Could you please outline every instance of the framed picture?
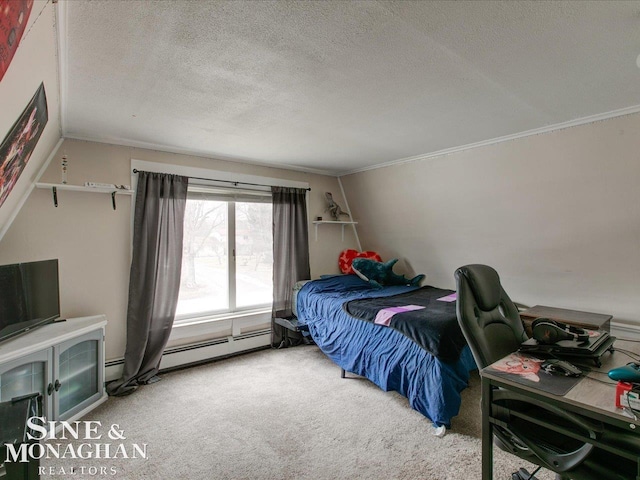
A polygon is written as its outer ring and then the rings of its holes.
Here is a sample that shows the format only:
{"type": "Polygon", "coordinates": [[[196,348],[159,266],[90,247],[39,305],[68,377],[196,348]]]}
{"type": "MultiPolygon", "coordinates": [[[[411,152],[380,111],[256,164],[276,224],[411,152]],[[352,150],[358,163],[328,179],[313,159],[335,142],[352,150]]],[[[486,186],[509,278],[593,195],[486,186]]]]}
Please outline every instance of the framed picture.
{"type": "Polygon", "coordinates": [[[14,124],[0,146],[0,208],[15,185],[26,165],[43,131],[48,120],[48,111],[44,84],[42,83],[21,115],[14,124]]]}

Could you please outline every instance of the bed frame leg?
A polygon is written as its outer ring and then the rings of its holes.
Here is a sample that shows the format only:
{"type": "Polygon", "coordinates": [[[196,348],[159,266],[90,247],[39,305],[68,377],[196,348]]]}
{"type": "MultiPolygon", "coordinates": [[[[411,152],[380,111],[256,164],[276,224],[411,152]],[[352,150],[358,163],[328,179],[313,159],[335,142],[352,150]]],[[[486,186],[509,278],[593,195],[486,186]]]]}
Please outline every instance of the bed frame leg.
{"type": "Polygon", "coordinates": [[[345,378],[346,374],[345,370],[342,367],[341,369],[341,378],[345,378]]]}

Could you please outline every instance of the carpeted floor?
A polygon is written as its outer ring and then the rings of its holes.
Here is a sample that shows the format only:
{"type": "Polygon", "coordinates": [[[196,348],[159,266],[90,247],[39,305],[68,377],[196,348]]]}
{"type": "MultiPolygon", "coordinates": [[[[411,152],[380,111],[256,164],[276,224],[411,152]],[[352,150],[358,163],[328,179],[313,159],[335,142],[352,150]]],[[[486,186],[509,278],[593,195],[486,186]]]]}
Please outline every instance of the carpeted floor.
{"type": "MultiPolygon", "coordinates": [[[[392,392],[384,392],[365,379],[353,376],[341,380],[339,369],[313,345],[280,350],[265,350],[162,375],[162,382],[142,387],[130,397],[111,398],[83,419],[101,422],[94,435],[103,434],[100,440],[71,440],[74,450],[82,443],[112,443],[110,458],[71,459],[68,451],[65,459],[42,459],[43,479],[310,479],[396,479],[453,480],[481,478],[480,382],[477,374],[472,375],[470,387],[464,391],[461,412],[444,438],[435,437],[429,420],[410,408],[405,398],[392,392]],[[122,458],[135,452],[133,445],[146,446],[146,458],[122,458]],[[120,443],[124,450],[115,450],[120,443]]],[[[509,480],[511,472],[524,465],[518,458],[496,450],[494,479],[509,480]]],[[[555,478],[549,471],[537,477],[546,480],[555,478]]],[[[53,440],[51,444],[62,444],[63,451],[69,440],[53,440]]]]}

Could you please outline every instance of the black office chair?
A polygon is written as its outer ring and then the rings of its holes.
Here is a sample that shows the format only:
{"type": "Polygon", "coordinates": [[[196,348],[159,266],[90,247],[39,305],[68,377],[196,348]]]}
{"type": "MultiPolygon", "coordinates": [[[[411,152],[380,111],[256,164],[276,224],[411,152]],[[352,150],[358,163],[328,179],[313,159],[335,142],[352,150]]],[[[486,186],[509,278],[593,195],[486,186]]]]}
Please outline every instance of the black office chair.
{"type": "MultiPolygon", "coordinates": [[[[570,437],[544,427],[528,419],[543,419],[547,424],[564,426],[596,440],[604,434],[602,426],[590,420],[529,397],[506,390],[498,390],[493,393],[492,417],[499,417],[504,426],[494,425],[494,442],[498,447],[530,462],[555,472],[558,479],[585,480],[621,480],[635,477],[635,464],[616,457],[615,472],[611,467],[611,455],[596,448],[591,444],[570,437]]],[[[455,271],[457,290],[457,315],[458,321],[479,369],[483,368],[518,350],[520,344],[528,338],[517,309],[502,287],[498,273],[489,266],[476,264],[461,267],[455,271]]],[[[526,480],[533,479],[526,470],[520,469],[511,478],[526,480]]]]}

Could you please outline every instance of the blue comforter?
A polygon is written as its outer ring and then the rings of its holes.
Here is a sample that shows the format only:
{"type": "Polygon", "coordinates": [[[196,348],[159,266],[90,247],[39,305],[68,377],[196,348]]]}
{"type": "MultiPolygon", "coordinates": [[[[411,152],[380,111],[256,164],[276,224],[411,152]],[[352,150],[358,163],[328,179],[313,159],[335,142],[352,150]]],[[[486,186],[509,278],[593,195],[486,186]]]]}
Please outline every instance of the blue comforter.
{"type": "Polygon", "coordinates": [[[342,305],[349,300],[396,295],[414,290],[419,287],[393,286],[375,289],[355,275],[337,275],[306,283],[299,291],[297,301],[298,320],[308,326],[311,336],[323,352],[338,365],[346,370],[366,377],[385,391],[394,390],[408,398],[411,407],[425,415],[437,426],[450,426],[451,419],[458,414],[461,402],[460,392],[468,385],[469,371],[476,368],[469,347],[465,347],[456,363],[447,363],[439,360],[398,331],[376,324],[351,317],[343,310],[342,305]]]}

